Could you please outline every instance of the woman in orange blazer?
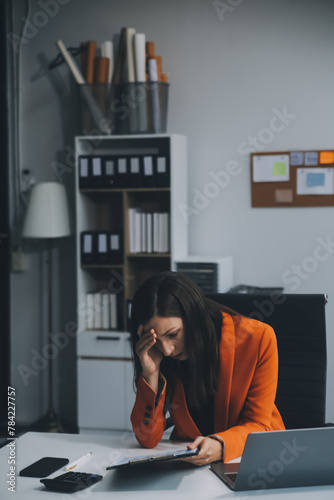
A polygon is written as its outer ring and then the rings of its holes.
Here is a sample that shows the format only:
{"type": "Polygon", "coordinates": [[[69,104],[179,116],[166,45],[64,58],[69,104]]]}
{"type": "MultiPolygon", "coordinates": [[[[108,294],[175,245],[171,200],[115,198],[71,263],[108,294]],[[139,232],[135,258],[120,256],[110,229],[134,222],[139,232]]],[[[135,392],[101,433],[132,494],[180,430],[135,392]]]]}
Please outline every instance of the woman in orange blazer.
{"type": "Polygon", "coordinates": [[[148,448],[153,448],[160,442],[165,428],[165,415],[168,410],[175,425],[171,439],[191,440],[188,449],[200,448],[198,455],[184,459],[199,466],[218,460],[228,461],[241,455],[248,433],[284,429],[283,421],[274,403],[277,388],[278,358],[275,332],[269,325],[244,317],[206,298],[192,281],[177,273],[166,272],[155,275],[144,282],[133,297],[131,319],[131,333],[137,391],[136,398],[131,417],[134,432],[139,443],[148,448]]]}

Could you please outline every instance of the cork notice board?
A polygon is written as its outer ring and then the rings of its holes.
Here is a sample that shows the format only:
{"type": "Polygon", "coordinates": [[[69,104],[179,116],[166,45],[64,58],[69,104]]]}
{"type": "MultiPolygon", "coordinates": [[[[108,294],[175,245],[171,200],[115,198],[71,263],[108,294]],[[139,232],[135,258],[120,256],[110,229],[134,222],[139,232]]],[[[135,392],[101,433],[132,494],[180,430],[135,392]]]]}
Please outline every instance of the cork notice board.
{"type": "Polygon", "coordinates": [[[251,153],[251,191],[252,207],[301,207],[334,206],[334,150],[311,150],[309,151],[292,151],[257,153],[251,153]]]}

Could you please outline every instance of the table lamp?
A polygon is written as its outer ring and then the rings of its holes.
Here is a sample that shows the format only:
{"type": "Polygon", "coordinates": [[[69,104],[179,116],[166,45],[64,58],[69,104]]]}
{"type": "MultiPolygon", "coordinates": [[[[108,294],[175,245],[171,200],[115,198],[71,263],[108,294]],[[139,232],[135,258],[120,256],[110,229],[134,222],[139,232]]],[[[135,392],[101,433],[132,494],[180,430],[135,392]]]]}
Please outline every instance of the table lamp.
{"type": "MultiPolygon", "coordinates": [[[[57,182],[47,182],[34,185],[31,192],[22,233],[24,238],[48,239],[48,341],[51,346],[53,343],[52,333],[53,327],[53,319],[52,312],[53,308],[52,295],[53,288],[52,277],[52,259],[53,239],[58,238],[65,237],[70,235],[70,228],[68,207],[65,189],[63,185],[57,182]]],[[[54,411],[53,392],[53,357],[50,356],[48,367],[48,410],[46,415],[40,422],[40,430],[48,432],[62,432],[62,428],[60,420],[54,411]]]]}

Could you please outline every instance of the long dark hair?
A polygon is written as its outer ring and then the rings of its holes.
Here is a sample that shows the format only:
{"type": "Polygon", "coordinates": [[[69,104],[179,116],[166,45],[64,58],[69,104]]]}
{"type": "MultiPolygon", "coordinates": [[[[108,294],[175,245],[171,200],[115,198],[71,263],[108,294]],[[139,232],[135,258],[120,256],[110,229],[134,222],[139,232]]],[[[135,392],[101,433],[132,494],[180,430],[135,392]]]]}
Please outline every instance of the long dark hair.
{"type": "MultiPolygon", "coordinates": [[[[197,285],[189,279],[178,273],[169,271],[156,274],[149,278],[139,287],[132,301],[131,318],[131,337],[134,362],[134,377],[136,382],[141,374],[141,366],[140,361],[135,351],[136,345],[139,338],[137,332],[139,325],[148,323],[153,316],[168,317],[180,317],[183,322],[185,341],[185,349],[187,354],[186,369],[186,385],[187,399],[192,406],[199,407],[207,402],[208,398],[216,392],[217,388],[219,361],[219,351],[220,331],[217,332],[217,324],[221,325],[222,317],[221,312],[225,310],[231,312],[230,310],[221,305],[206,298],[197,285]]],[[[167,380],[169,397],[174,387],[175,377],[179,369],[179,363],[166,356],[161,363],[160,368],[167,380]]]]}

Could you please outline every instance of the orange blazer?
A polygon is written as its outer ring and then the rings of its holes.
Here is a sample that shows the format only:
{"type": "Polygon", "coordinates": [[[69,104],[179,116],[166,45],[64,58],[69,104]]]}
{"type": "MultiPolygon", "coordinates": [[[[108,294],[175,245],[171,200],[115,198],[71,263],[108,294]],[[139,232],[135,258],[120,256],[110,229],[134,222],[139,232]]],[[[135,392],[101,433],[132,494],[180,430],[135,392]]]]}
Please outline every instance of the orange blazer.
{"type": "MultiPolygon", "coordinates": [[[[284,429],[284,423],[274,403],[276,394],[278,373],[278,358],[276,337],[272,328],[268,325],[253,319],[223,313],[222,335],[220,345],[220,360],[218,388],[214,398],[214,436],[225,443],[224,461],[228,461],[242,455],[247,435],[252,432],[276,430],[284,429]]],[[[148,448],[153,448],[160,442],[165,428],[164,406],[166,394],[166,380],[158,401],[156,401],[156,393],[142,377],[138,381],[136,398],[131,417],[132,426],[138,442],[148,448]]],[[[175,427],[172,434],[172,439],[193,440],[201,434],[188,411],[183,385],[181,381],[177,380],[174,395],[169,410],[175,427]]]]}

